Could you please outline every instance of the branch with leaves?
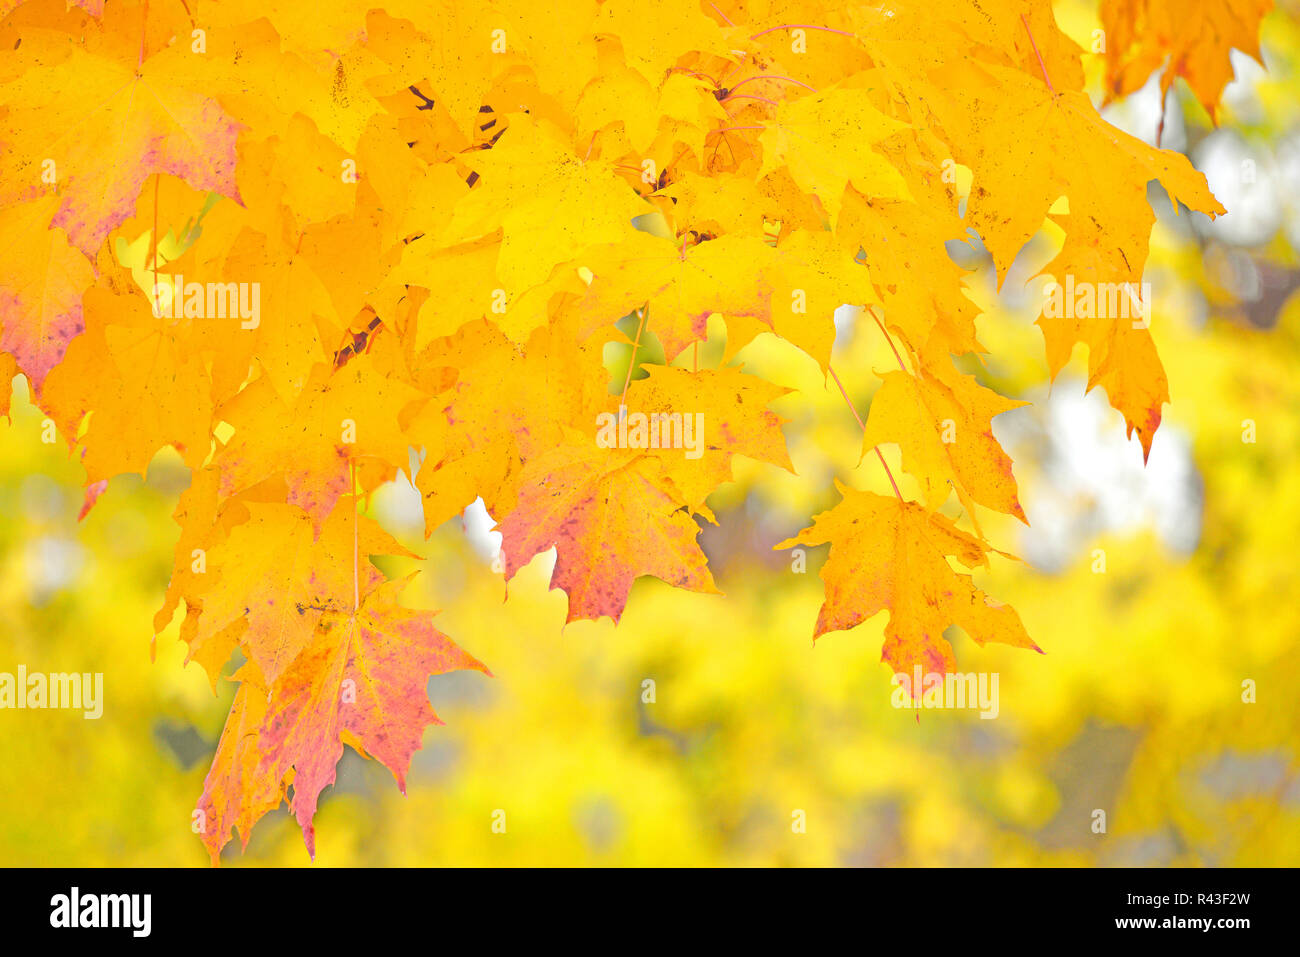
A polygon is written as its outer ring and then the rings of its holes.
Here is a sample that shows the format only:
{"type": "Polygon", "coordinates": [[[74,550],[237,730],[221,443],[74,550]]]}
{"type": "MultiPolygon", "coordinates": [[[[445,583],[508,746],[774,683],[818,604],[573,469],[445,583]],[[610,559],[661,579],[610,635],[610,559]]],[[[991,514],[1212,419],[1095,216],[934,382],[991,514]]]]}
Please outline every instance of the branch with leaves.
{"type": "MultiPolygon", "coordinates": [[[[889,611],[883,659],[897,672],[956,668],[944,630],[955,623],[977,640],[1037,649],[1016,615],[948,563],[983,568],[996,550],[979,528],[979,508],[1026,519],[992,419],[1021,404],[985,384],[974,304],[944,244],[979,237],[1001,284],[1020,250],[1051,218],[1066,236],[1047,272],[1058,283],[1140,283],[1154,216],[1145,198],[1154,179],[1176,205],[1214,215],[1224,212],[1189,161],[1111,127],[1084,91],[1083,50],[1059,29],[1049,3],[799,4],[800,17],[755,17],[744,3],[574,1],[558,17],[545,5],[505,0],[296,9],[290,5],[33,2],[7,5],[0,36],[0,362],[27,377],[33,396],[82,463],[94,496],[116,475],[144,472],[160,449],[173,448],[193,475],[178,504],[175,564],[154,633],[181,611],[180,636],[216,689],[238,659],[236,695],[193,820],[212,857],[286,799],[314,854],[313,815],[346,744],[385,763],[400,784],[434,714],[424,690],[430,674],[486,667],[432,625],[433,612],[406,608],[371,557],[410,554],[365,513],[366,496],[400,476],[420,490],[428,533],[480,498],[499,525],[506,580],[540,553],[556,551],[551,585],[567,594],[568,620],[619,618],[640,575],[699,592],[717,591],[698,537],[737,454],[793,472],[775,402],[789,390],[738,368],[733,357],[759,336],[775,336],[810,357],[842,394],[893,491],[883,496],[837,481],[841,502],[779,548],[830,543],[818,637],[889,611]],[[836,309],[848,303],[894,355],[863,419],[839,376],[862,388],[869,370],[832,367],[836,309]],[[718,317],[726,330],[721,362],[701,364],[702,347],[718,317]],[[630,351],[627,369],[612,375],[606,347],[630,351]],[[966,529],[941,511],[954,495],[966,529]],[[883,447],[898,448],[901,473],[890,470],[883,447]]],[[[1213,109],[1231,45],[1253,53],[1261,3],[1229,27],[1202,1],[1174,32],[1163,29],[1188,3],[1105,3],[1107,87],[1116,96],[1137,88],[1164,54],[1213,109]]],[[[1040,317],[1053,377],[1079,342],[1088,345],[1090,375],[1148,451],[1169,392],[1149,330],[1120,317],[1065,318],[1040,317]]]]}

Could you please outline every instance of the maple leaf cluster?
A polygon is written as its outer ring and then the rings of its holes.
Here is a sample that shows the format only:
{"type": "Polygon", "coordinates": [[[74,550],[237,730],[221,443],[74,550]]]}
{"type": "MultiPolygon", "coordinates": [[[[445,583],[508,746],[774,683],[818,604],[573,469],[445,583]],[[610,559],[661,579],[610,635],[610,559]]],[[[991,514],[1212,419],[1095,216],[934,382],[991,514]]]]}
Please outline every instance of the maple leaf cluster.
{"type": "MultiPolygon", "coordinates": [[[[430,674],[485,667],[432,625],[432,612],[408,609],[369,558],[406,551],[359,508],[365,495],[402,474],[420,491],[430,532],[480,497],[499,524],[506,577],[554,547],[552,586],[567,593],[569,620],[621,617],[634,579],[645,574],[700,593],[717,591],[698,539],[710,492],[731,479],[735,454],[791,468],[773,400],[788,391],[729,364],[741,347],[768,332],[810,355],[830,380],[835,308],[855,304],[896,356],[863,423],[863,454],[893,442],[924,494],[919,502],[840,487],[842,501],[785,544],[830,542],[818,636],[889,610],[883,658],[897,672],[954,670],[945,628],[956,623],[977,640],[1035,648],[1018,617],[949,565],[986,566],[993,546],[938,512],[953,492],[974,524],[976,505],[1024,519],[1010,461],[991,431],[991,418],[1018,405],[957,370],[952,358],[981,353],[972,303],[944,243],[979,236],[1002,282],[1013,259],[1063,196],[1065,244],[1046,272],[1087,282],[1140,282],[1153,220],[1146,185],[1156,179],[1175,203],[1212,214],[1222,211],[1193,166],[1109,126],[1084,92],[1080,48],[1059,30],[1048,2],[848,3],[567,0],[559,7],[515,0],[283,3],[33,1],[0,5],[0,350],[86,467],[89,505],[113,475],[144,472],[158,450],[171,446],[193,473],[179,504],[174,568],[155,631],[183,610],[181,636],[214,685],[239,651],[238,688],[197,811],[214,861],[235,828],[245,843],[256,820],[287,799],[313,851],[312,816],[346,744],[385,763],[400,784],[434,714],[424,691],[430,674]],[[612,386],[603,350],[654,335],[667,362],[612,386]],[[645,413],[674,441],[602,441],[602,420],[624,430],[645,413]],[[726,322],[724,364],[701,369],[697,350],[712,315],[726,322]],[[698,454],[684,455],[675,429],[699,416],[698,454]],[[974,185],[964,200],[948,172],[966,166],[974,185]],[[633,315],[636,339],[615,325],[633,315]]],[[[1148,450],[1169,392],[1148,330],[1124,320],[1041,318],[1053,376],[1079,341],[1089,346],[1090,373],[1148,450]]],[[[1132,89],[1154,53],[1111,63],[1115,90],[1132,89]]]]}
{"type": "Polygon", "coordinates": [[[1163,101],[1177,78],[1182,77],[1211,117],[1217,119],[1218,105],[1224,89],[1234,76],[1229,54],[1233,47],[1261,61],[1258,36],[1261,19],[1274,7],[1271,0],[1101,0],[1100,13],[1105,37],[1107,102],[1140,89],[1155,71],[1160,70],[1160,92],[1163,101]]]}

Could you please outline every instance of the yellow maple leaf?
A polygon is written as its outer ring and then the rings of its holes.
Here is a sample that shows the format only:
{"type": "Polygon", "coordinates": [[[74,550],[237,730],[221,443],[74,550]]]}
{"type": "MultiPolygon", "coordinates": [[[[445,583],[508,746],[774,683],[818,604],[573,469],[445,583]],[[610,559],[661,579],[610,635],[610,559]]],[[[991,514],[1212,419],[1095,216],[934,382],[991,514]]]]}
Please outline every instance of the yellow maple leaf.
{"type": "Polygon", "coordinates": [[[778,545],[778,549],[831,542],[830,554],[821,572],[827,595],[817,620],[814,639],[830,632],[852,628],[883,610],[890,611],[881,658],[897,673],[910,675],[918,665],[924,674],[956,672],[956,659],[943,631],[951,624],[960,625],[977,644],[995,642],[1042,651],[1029,637],[1014,609],[992,599],[974,586],[970,576],[953,571],[946,558],[952,556],[970,569],[987,564],[988,545],[958,529],[949,519],[909,502],[849,488],[836,481],[843,500],[831,510],[815,516],[813,525],[778,545]]]}

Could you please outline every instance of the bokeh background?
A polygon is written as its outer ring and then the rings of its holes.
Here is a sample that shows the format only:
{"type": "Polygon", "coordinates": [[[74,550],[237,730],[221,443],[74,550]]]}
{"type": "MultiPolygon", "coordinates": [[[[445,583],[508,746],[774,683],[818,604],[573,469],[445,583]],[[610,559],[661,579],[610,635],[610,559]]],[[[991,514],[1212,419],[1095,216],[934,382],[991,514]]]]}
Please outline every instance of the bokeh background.
{"type": "MultiPolygon", "coordinates": [[[[1086,395],[1083,349],[1050,388],[1036,318],[1040,285],[1026,280],[1050,259],[1061,236],[1045,230],[1024,252],[999,295],[979,244],[952,247],[981,306],[987,385],[1033,403],[995,422],[1013,458],[1031,528],[984,512],[985,534],[1024,562],[999,561],[977,583],[1017,609],[1045,655],[975,644],[953,632],[960,667],[1000,674],[999,716],[892,708],[888,668],[879,661],[885,615],[812,644],[825,548],[810,551],[805,573],[772,547],[836,501],[831,479],[886,492],[877,462],[858,463],[859,439],[852,417],[812,361],[767,336],[740,353],[746,367],[796,391],[778,402],[797,475],[739,459],[736,481],[709,500],[721,523],[702,537],[724,597],[694,595],[641,579],[621,623],[565,623],[565,597],[546,588],[551,560],[541,555],[506,588],[491,562],[497,546],[481,507],[422,541],[418,494],[396,484],[375,495],[371,513],[427,559],[388,563],[392,573],[423,567],[406,601],[443,609],[441,627],[494,671],[435,677],[428,690],[445,726],[428,729],[403,797],[385,768],[347,751],[316,820],[319,865],[1297,865],[1300,855],[1300,267],[1300,5],[1281,0],[1261,32],[1265,69],[1239,53],[1217,129],[1180,82],[1169,97],[1162,145],[1188,152],[1230,214],[1217,221],[1173,213],[1157,186],[1150,197],[1160,214],[1146,276],[1154,289],[1152,328],[1174,397],[1147,463],[1100,391],[1086,395]],[[1096,809],[1106,811],[1106,833],[1093,831],[1096,809]]],[[[11,421],[0,420],[0,670],[104,672],[106,705],[98,722],[64,711],[0,711],[0,865],[208,865],[189,823],[234,687],[213,692],[198,664],[185,668],[176,623],[154,638],[150,619],[163,598],[177,529],[169,515],[189,477],[175,456],[160,455],[145,478],[116,478],[81,522],[85,475],[64,446],[41,443],[41,421],[18,378],[11,421]]],[[[860,411],[893,358],[849,309],[839,311],[835,363],[860,411]]],[[[260,822],[245,853],[230,845],[226,865],[306,865],[300,833],[282,808],[260,822]]],[[[1161,108],[1156,81],[1106,113],[1115,124],[1154,142],[1161,108]]],[[[1096,24],[1094,4],[1060,2],[1057,19],[1086,49],[1096,24]]],[[[718,324],[701,360],[717,362],[726,330],[718,324]]],[[[611,378],[621,383],[627,355],[611,354],[611,378]]],[[[1101,58],[1087,57],[1096,94],[1101,58]]]]}

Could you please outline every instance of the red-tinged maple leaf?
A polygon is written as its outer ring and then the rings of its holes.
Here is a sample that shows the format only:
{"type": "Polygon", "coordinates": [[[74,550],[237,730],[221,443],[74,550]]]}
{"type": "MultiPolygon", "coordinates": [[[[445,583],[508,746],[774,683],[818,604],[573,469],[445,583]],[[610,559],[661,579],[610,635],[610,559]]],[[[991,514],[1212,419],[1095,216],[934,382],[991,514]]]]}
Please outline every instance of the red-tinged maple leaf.
{"type": "Polygon", "coordinates": [[[18,372],[17,364],[13,356],[5,353],[0,353],[0,414],[9,419],[12,394],[11,383],[14,377],[18,372]]]}
{"type": "Polygon", "coordinates": [[[110,231],[132,215],[140,188],[151,174],[166,173],[183,179],[198,189],[211,190],[236,200],[235,149],[238,127],[211,98],[180,86],[174,72],[162,72],[148,59],[142,64],[90,53],[74,46],[65,58],[49,65],[37,61],[0,88],[0,101],[11,105],[0,135],[1,198],[7,202],[37,195],[57,185],[62,202],[48,225],[65,230],[73,246],[92,257],[110,231]]]}
{"type": "Polygon", "coordinates": [[[84,520],[107,487],[107,480],[103,480],[92,483],[86,487],[83,504],[77,516],[77,521],[80,522],[84,520]]]}
{"type": "Polygon", "coordinates": [[[242,849],[246,848],[254,824],[269,811],[280,805],[285,789],[275,770],[261,767],[263,754],[260,732],[266,716],[269,696],[255,665],[247,663],[231,676],[239,685],[222,733],[197,806],[200,837],[210,853],[213,865],[218,864],[220,852],[229,840],[232,828],[238,833],[242,849]]]}
{"type": "Polygon", "coordinates": [[[432,625],[433,612],[402,608],[396,599],[407,582],[395,581],[379,586],[353,613],[330,612],[323,616],[313,641],[271,687],[271,698],[257,735],[261,758],[255,773],[261,780],[282,779],[293,769],[293,795],[290,807],[301,827],[308,852],[315,858],[314,816],[321,791],[335,782],[335,768],[346,744],[381,761],[391,771],[403,793],[411,757],[421,744],[425,727],[442,723],[429,703],[427,687],[430,676],[470,668],[491,676],[487,668],[432,625]]]}
{"type": "Polygon", "coordinates": [[[58,204],[57,197],[52,196],[0,209],[0,349],[11,354],[38,394],[50,370],[62,360],[69,342],[84,331],[82,296],[95,277],[87,257],[70,244],[63,228],[46,228],[58,204]]]}
{"type": "Polygon", "coordinates": [[[642,575],[652,575],[678,587],[706,593],[718,593],[697,540],[700,529],[681,496],[654,458],[631,451],[599,448],[591,438],[569,429],[565,443],[531,461],[522,475],[518,503],[499,523],[507,580],[536,555],[555,546],[558,555],[550,583],[568,594],[568,621],[608,616],[617,622],[623,613],[633,581],[642,575]]]}

